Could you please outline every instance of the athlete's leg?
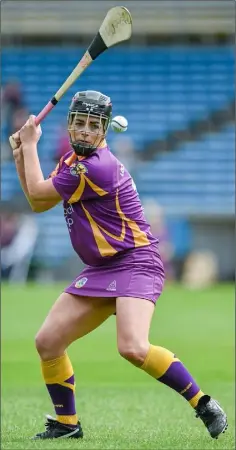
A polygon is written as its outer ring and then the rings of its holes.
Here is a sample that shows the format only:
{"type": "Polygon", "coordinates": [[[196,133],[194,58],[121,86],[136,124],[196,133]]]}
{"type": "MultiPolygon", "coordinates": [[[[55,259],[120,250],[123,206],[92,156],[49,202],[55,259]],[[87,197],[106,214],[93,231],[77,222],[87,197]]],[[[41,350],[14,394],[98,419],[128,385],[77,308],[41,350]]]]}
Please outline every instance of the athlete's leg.
{"type": "Polygon", "coordinates": [[[75,384],[73,368],[69,358],[66,352],[67,347],[73,342],[95,329],[111,315],[115,310],[115,298],[100,298],[80,297],[66,293],[62,293],[50,311],[36,337],[36,347],[41,359],[41,364],[43,376],[54,406],[58,421],[71,426],[76,426],[78,420],[75,407],[75,384]]]}
{"type": "Polygon", "coordinates": [[[146,357],[150,346],[149,341],[149,331],[154,309],[154,304],[150,301],[128,297],[118,297],[116,303],[117,340],[118,350],[120,355],[135,365],[141,367],[146,357]]]}
{"type": "Polygon", "coordinates": [[[117,299],[117,306],[116,310],[118,343],[118,349],[121,355],[128,360],[139,367],[153,377],[177,391],[190,402],[194,408],[197,404],[199,399],[204,395],[184,366],[172,352],[162,347],[151,345],[148,338],[150,325],[154,309],[154,304],[147,300],[135,298],[122,297],[117,299]]]}
{"type": "Polygon", "coordinates": [[[105,321],[108,317],[115,312],[115,298],[103,298],[81,297],[67,293],[62,293],[50,310],[35,339],[37,349],[42,360],[54,359],[60,356],[71,343],[92,331],[105,321]]]}
{"type": "Polygon", "coordinates": [[[116,304],[117,336],[118,348],[120,354],[126,359],[146,372],[154,378],[172,388],[185,398],[197,412],[207,427],[212,437],[216,437],[227,428],[227,419],[224,412],[215,401],[208,396],[204,395],[188,371],[174,353],[162,347],[151,345],[148,338],[151,321],[154,309],[154,304],[150,301],[138,298],[124,297],[118,297],[116,304]]]}

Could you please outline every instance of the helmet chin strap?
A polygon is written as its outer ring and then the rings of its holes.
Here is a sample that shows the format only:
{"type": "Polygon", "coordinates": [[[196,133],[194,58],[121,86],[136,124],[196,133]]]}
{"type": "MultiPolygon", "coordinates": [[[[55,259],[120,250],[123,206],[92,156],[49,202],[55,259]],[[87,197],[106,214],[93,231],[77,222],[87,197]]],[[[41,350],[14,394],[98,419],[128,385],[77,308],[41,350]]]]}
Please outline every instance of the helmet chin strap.
{"type": "Polygon", "coordinates": [[[75,152],[78,156],[88,156],[92,153],[99,147],[101,143],[104,143],[104,135],[97,144],[92,145],[85,142],[84,143],[80,142],[72,142],[70,139],[70,143],[75,152]]]}
{"type": "Polygon", "coordinates": [[[77,155],[80,156],[88,156],[96,150],[98,148],[95,146],[93,146],[89,144],[83,143],[85,144],[77,143],[70,142],[72,147],[77,155]]]}

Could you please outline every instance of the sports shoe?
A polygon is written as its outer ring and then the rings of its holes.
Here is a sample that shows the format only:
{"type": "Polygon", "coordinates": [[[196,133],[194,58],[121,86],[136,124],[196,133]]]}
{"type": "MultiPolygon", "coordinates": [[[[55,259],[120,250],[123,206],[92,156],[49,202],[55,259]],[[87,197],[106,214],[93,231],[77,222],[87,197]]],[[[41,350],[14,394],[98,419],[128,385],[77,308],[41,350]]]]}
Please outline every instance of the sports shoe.
{"type": "Polygon", "coordinates": [[[79,421],[76,427],[72,427],[69,425],[63,424],[59,422],[55,419],[49,415],[45,415],[47,420],[45,424],[46,430],[43,432],[37,434],[32,438],[33,440],[42,439],[53,439],[58,438],[56,439],[69,438],[81,438],[83,437],[83,433],[82,428],[80,423],[79,421]]]}
{"type": "Polygon", "coordinates": [[[217,439],[220,434],[225,432],[228,426],[227,417],[225,413],[216,400],[212,399],[209,395],[205,395],[201,397],[196,408],[195,407],[196,413],[196,417],[201,419],[209,432],[211,437],[217,439]]]}

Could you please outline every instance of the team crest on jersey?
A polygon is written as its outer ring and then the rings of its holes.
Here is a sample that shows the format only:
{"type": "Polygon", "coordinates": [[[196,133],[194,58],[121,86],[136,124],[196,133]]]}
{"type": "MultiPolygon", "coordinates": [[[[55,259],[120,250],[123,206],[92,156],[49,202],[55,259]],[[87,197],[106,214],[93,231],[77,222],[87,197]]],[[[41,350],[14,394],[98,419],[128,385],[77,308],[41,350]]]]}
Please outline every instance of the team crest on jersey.
{"type": "Polygon", "coordinates": [[[75,287],[78,288],[80,288],[84,286],[88,280],[86,277],[84,277],[82,278],[75,283],[75,287]]]}
{"type": "Polygon", "coordinates": [[[71,175],[79,177],[77,176],[79,176],[84,173],[87,173],[88,171],[88,170],[84,164],[80,163],[73,163],[70,168],[70,171],[71,175]]]}

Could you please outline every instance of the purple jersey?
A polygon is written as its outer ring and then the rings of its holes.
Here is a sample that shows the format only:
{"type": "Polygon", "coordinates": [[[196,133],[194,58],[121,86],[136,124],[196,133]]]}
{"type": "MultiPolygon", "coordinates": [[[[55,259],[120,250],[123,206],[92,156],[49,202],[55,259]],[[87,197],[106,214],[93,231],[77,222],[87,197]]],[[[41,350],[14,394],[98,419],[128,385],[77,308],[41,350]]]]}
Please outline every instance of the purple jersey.
{"type": "Polygon", "coordinates": [[[106,264],[110,258],[115,259],[120,253],[128,250],[148,246],[159,241],[150,233],[150,227],[144,216],[142,207],[133,179],[120,161],[110,152],[108,146],[98,149],[86,158],[78,157],[72,150],[63,157],[51,175],[54,186],[64,201],[64,213],[73,248],[85,264],[95,266],[106,264]]]}

